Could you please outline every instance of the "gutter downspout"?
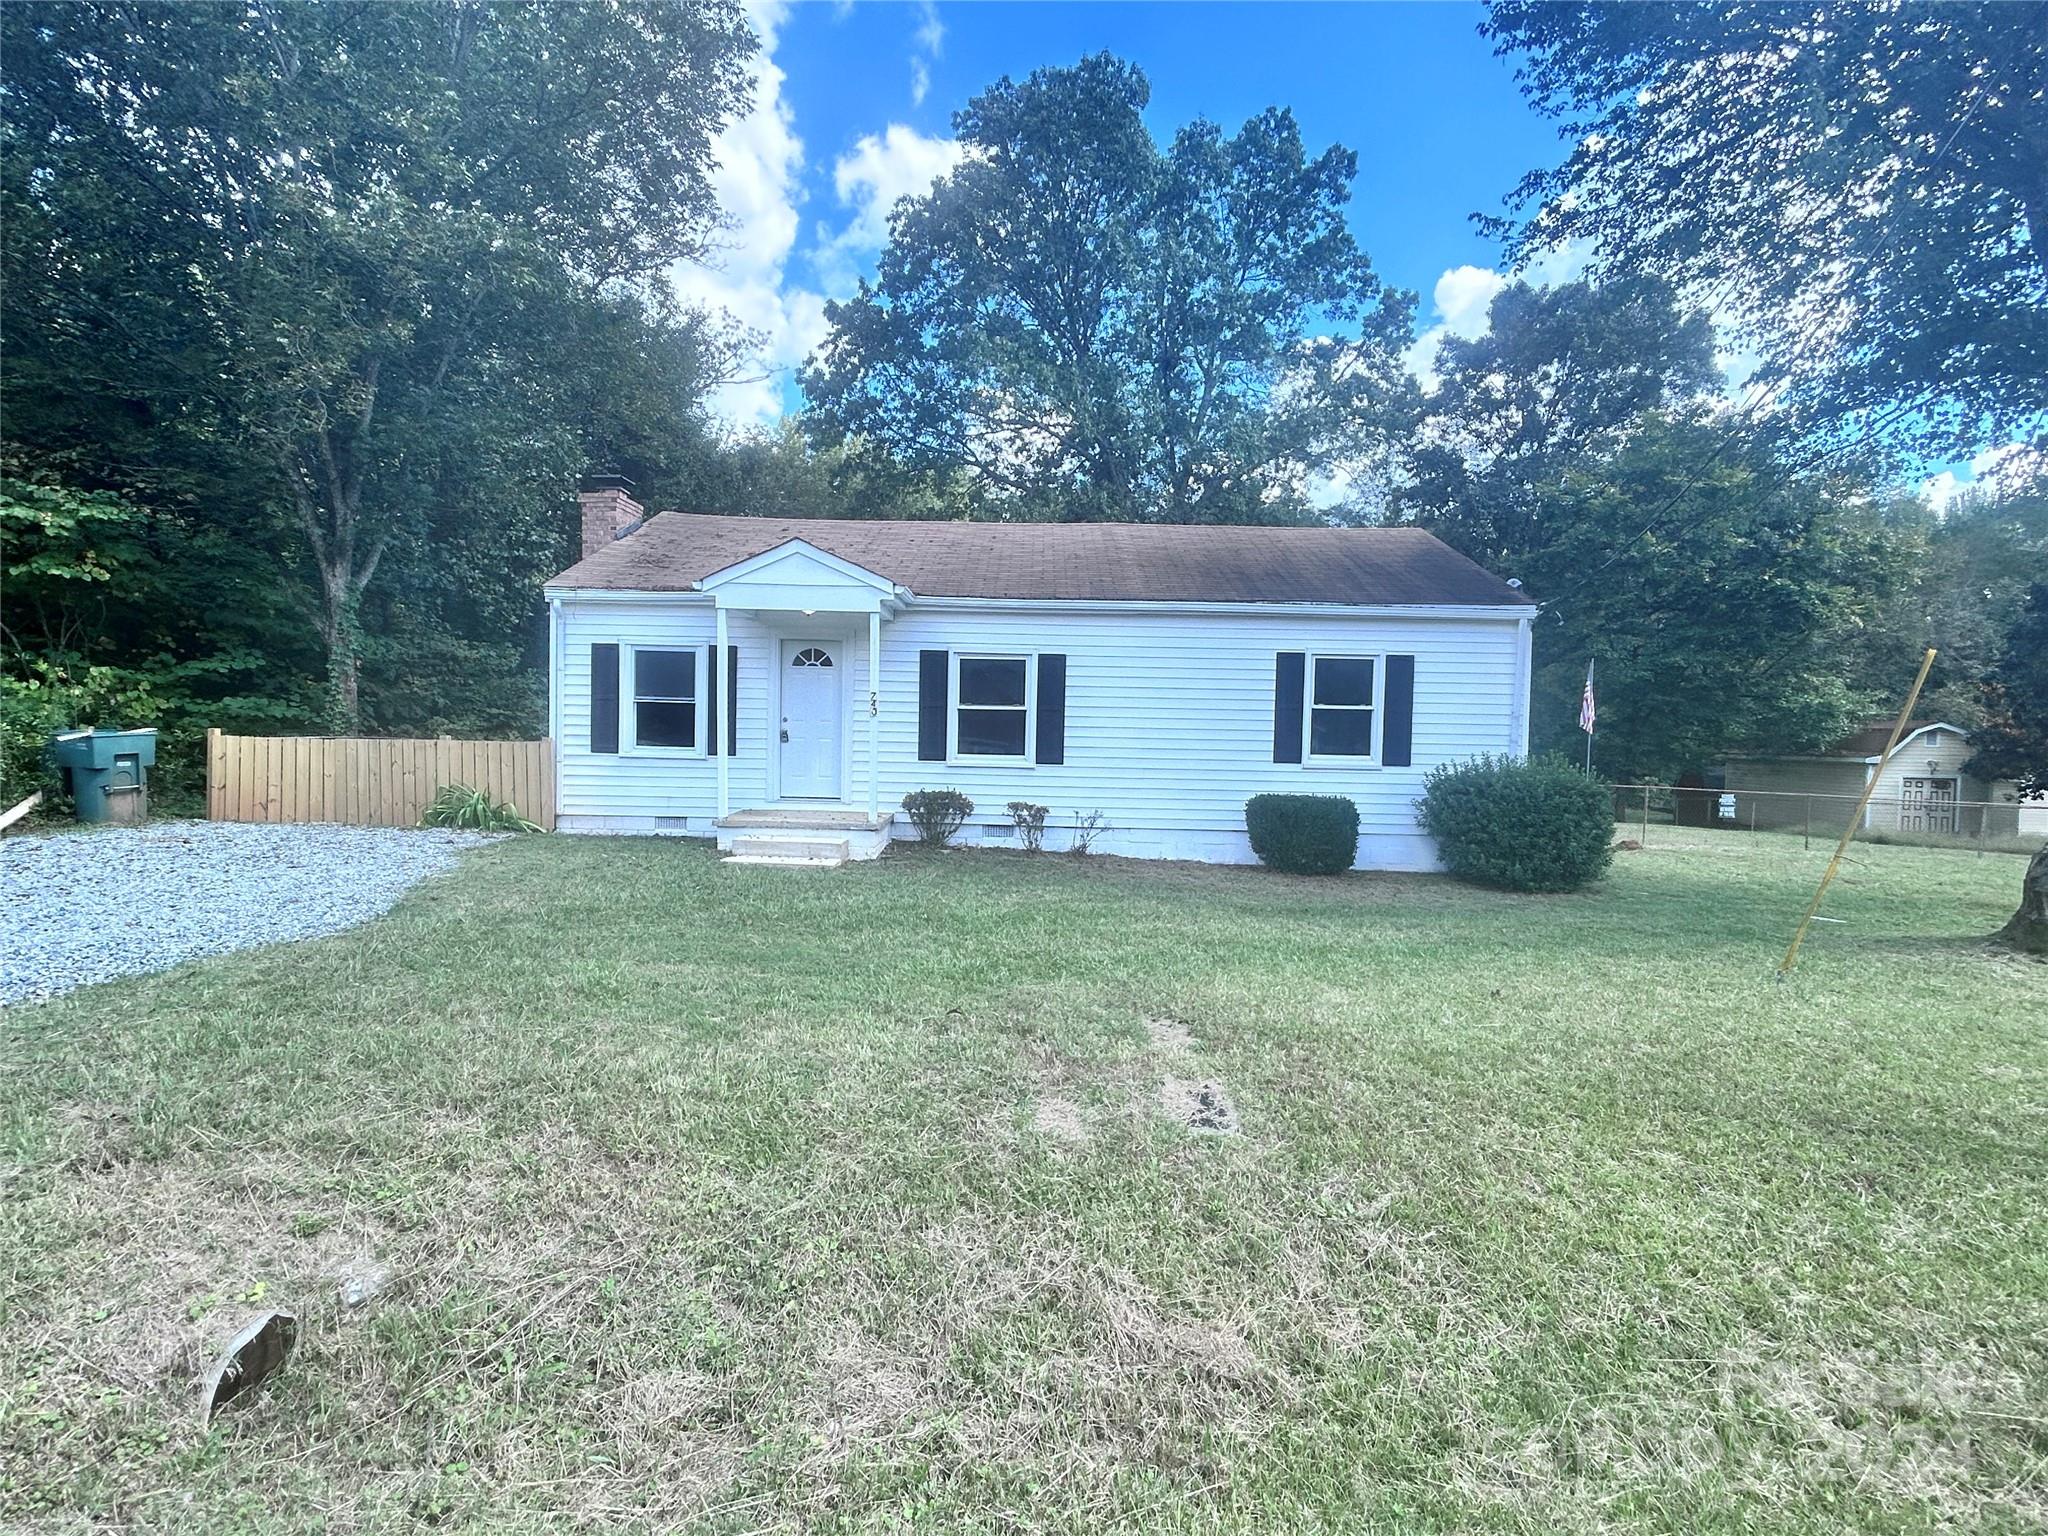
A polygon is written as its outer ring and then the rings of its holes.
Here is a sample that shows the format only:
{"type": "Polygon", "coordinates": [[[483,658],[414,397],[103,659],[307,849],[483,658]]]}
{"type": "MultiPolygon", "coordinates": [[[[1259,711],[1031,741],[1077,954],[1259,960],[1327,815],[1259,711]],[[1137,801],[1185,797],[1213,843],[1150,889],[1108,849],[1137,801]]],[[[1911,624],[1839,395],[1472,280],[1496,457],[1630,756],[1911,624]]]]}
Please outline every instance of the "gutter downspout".
{"type": "Polygon", "coordinates": [[[561,674],[563,663],[563,633],[561,597],[548,598],[549,648],[547,728],[559,784],[559,763],[561,732],[561,674]]]}
{"type": "Polygon", "coordinates": [[[879,826],[879,670],[881,638],[881,615],[878,607],[869,613],[868,668],[869,693],[867,727],[867,746],[869,759],[868,788],[868,814],[871,827],[879,826]]]}
{"type": "MultiPolygon", "coordinates": [[[[720,749],[723,743],[713,742],[708,744],[714,753],[717,766],[717,800],[718,818],[721,822],[730,815],[729,788],[730,753],[720,749]]],[[[728,611],[723,603],[715,604],[716,666],[729,669],[728,611]]],[[[727,690],[734,696],[725,698],[725,718],[717,722],[717,729],[728,734],[728,740],[734,739],[732,735],[736,721],[737,688],[727,690]]]]}
{"type": "Polygon", "coordinates": [[[1524,759],[1528,756],[1530,727],[1530,693],[1532,678],[1532,620],[1526,616],[1517,620],[1515,688],[1512,717],[1512,728],[1515,754],[1524,759]]]}

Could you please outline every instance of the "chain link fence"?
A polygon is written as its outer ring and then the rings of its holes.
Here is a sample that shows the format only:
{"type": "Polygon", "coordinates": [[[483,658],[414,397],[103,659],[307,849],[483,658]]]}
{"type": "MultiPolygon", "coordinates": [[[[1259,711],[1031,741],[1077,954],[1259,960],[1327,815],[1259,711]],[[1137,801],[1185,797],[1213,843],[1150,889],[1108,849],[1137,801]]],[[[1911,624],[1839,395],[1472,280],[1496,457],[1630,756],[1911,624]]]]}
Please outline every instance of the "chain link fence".
{"type": "Polygon", "coordinates": [[[1797,836],[1807,845],[1831,846],[1855,816],[1858,840],[2030,854],[2048,840],[2048,804],[2037,802],[1965,800],[1943,793],[1872,797],[1859,816],[1856,795],[1644,784],[1611,786],[1618,833],[1648,846],[1683,843],[1687,834],[1709,831],[1797,836]]]}

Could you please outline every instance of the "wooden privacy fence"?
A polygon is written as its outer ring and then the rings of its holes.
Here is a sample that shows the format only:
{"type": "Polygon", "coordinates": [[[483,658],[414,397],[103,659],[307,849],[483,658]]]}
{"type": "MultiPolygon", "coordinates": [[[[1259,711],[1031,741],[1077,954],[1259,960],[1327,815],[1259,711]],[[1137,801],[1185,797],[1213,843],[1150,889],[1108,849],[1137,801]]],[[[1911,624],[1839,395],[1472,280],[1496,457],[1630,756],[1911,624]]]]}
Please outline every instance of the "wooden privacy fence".
{"type": "Polygon", "coordinates": [[[554,828],[555,802],[552,743],[549,739],[517,741],[237,736],[207,730],[207,806],[210,819],[278,823],[330,822],[356,825],[415,826],[440,787],[456,783],[486,792],[494,802],[509,801],[522,815],[549,831],[554,828]]]}

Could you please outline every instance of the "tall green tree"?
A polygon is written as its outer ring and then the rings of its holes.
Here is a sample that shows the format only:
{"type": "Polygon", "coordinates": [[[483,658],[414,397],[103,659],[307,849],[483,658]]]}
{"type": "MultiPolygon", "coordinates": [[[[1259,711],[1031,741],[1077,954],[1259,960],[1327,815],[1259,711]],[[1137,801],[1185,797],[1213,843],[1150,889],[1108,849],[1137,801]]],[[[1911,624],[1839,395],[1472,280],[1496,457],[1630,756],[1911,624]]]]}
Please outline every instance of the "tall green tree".
{"type": "Polygon", "coordinates": [[[1369,459],[1384,447],[1411,401],[1398,353],[1409,337],[1414,297],[1382,285],[1344,223],[1357,157],[1336,146],[1311,157],[1289,112],[1257,113],[1234,136],[1196,121],[1162,151],[1142,121],[1150,86],[1137,67],[1100,55],[991,86],[953,119],[964,158],[932,191],[898,204],[876,280],[827,310],[832,333],[802,381],[819,432],[860,439],[917,470],[962,476],[976,495],[1008,515],[1208,521],[1268,520],[1302,515],[1311,479],[1369,459]]]}
{"type": "Polygon", "coordinates": [[[1495,222],[1520,258],[1569,238],[1590,242],[1596,275],[1653,274],[1710,299],[1757,345],[1768,377],[1792,381],[1785,399],[1807,423],[1861,436],[1878,429],[1939,456],[1968,456],[1986,443],[2048,432],[2048,6],[2029,4],[1552,3],[1548,0],[1492,0],[1484,31],[1517,60],[1524,91],[1574,145],[1562,164],[1528,176],[1512,201],[1517,216],[1495,222]]]}
{"type": "Polygon", "coordinates": [[[1538,495],[1571,465],[1607,450],[1647,412],[1680,410],[1720,385],[1710,324],[1703,313],[1681,307],[1668,284],[1638,277],[1597,285],[1582,281],[1543,288],[1513,282],[1493,298],[1487,331],[1475,339],[1446,336],[1431,363],[1437,379],[1407,450],[1406,472],[1392,499],[1399,516],[1422,524],[1485,565],[1509,573],[1543,546],[1549,535],[1540,518],[1558,509],[1538,495]]]}
{"type": "Polygon", "coordinates": [[[1914,674],[1928,645],[1939,652],[1918,706],[1922,715],[1976,730],[1997,710],[1989,685],[2032,586],[2048,581],[2048,477],[2038,482],[1969,487],[1938,509],[1912,494],[1895,497],[1882,509],[1882,518],[1899,551],[1903,577],[1842,655],[1843,674],[1876,697],[1896,698],[1914,674]]]}
{"type": "Polygon", "coordinates": [[[12,454],[0,461],[0,568],[5,574],[4,600],[0,600],[0,800],[8,804],[44,784],[43,753],[52,732],[78,725],[153,725],[163,733],[156,789],[172,806],[198,787],[198,748],[205,724],[256,731],[301,725],[316,701],[306,679],[312,637],[294,653],[289,615],[265,560],[193,511],[147,507],[108,491],[79,491],[67,482],[67,467],[12,454]]]}
{"type": "Polygon", "coordinates": [[[730,0],[675,0],[635,5],[279,3],[191,7],[81,2],[0,10],[7,69],[0,96],[0,199],[8,335],[37,338],[5,380],[9,430],[124,472],[108,451],[125,443],[191,467],[185,494],[207,480],[236,488],[219,512],[288,575],[324,654],[332,717],[345,728],[357,722],[363,605],[408,544],[458,562],[475,531],[479,563],[548,536],[576,447],[557,425],[596,363],[573,345],[584,325],[683,354],[692,348],[688,318],[661,309],[661,272],[699,251],[716,214],[709,176],[713,135],[742,104],[751,36],[730,0]],[[477,506],[476,488],[521,483],[546,470],[548,501],[477,506]]]}
{"type": "Polygon", "coordinates": [[[1789,477],[1765,448],[1722,436],[1730,430],[1713,419],[1643,418],[1611,453],[1587,457],[1529,492],[1545,538],[1519,562],[1528,587],[1546,606],[1535,630],[1536,672],[1532,689],[1532,745],[1537,751],[1578,748],[1577,701],[1589,657],[1598,671],[1597,768],[1608,775],[1665,780],[1745,748],[1779,751],[1814,748],[1842,735],[1873,703],[1844,672],[1839,659],[1901,577],[1898,546],[1874,514],[1862,485],[1817,477],[1789,477]],[[1645,512],[1684,495],[1685,516],[1658,520],[1645,512]]]}
{"type": "Polygon", "coordinates": [[[1513,283],[1495,297],[1484,336],[1443,342],[1393,508],[1499,572],[1520,578],[1546,608],[1536,627],[1531,740],[1537,751],[1578,748],[1578,699],[1589,657],[1599,671],[1598,769],[1619,776],[1668,778],[1745,746],[1818,746],[1850,725],[1868,704],[1857,667],[1846,664],[1897,587],[1909,544],[1856,479],[1789,473],[1767,437],[1746,431],[1717,405],[1719,380],[1707,318],[1681,304],[1670,285],[1647,277],[1540,289],[1513,283]]]}
{"type": "Polygon", "coordinates": [[[2000,657],[1988,679],[1989,707],[1986,718],[1973,737],[1975,751],[1968,772],[1993,780],[2014,780],[2023,796],[2048,792],[2048,580],[2034,584],[2007,632],[2000,657]]]}

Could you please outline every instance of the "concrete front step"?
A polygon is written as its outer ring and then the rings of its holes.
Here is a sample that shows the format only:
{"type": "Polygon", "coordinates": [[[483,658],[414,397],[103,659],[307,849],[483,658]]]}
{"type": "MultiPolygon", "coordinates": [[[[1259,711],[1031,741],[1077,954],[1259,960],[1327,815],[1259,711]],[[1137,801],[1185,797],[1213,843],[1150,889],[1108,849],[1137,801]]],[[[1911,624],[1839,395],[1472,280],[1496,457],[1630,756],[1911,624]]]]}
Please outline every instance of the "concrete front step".
{"type": "MultiPolygon", "coordinates": [[[[733,812],[715,822],[718,828],[757,830],[771,829],[834,830],[848,831],[870,829],[876,825],[865,812],[846,808],[819,806],[773,806],[733,812]]],[[[893,817],[884,814],[879,820],[885,826],[893,817]]]]}
{"type": "Polygon", "coordinates": [[[729,864],[794,869],[805,868],[836,869],[844,866],[849,861],[842,857],[796,857],[761,855],[728,854],[720,861],[729,864]]]}
{"type": "Polygon", "coordinates": [[[821,856],[841,861],[877,858],[888,847],[889,831],[886,821],[880,826],[870,825],[864,816],[849,812],[776,810],[737,813],[716,823],[716,845],[721,852],[752,858],[793,858],[821,856]]]}
{"type": "Polygon", "coordinates": [[[845,862],[850,856],[849,839],[823,837],[813,834],[772,834],[750,833],[734,837],[730,850],[733,857],[827,860],[845,862]]]}

